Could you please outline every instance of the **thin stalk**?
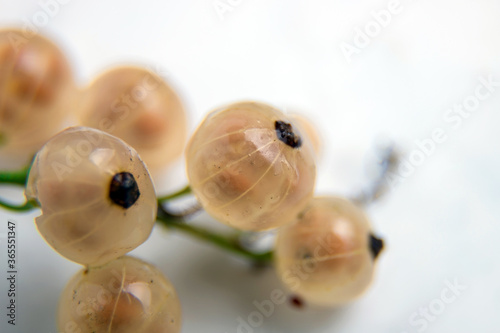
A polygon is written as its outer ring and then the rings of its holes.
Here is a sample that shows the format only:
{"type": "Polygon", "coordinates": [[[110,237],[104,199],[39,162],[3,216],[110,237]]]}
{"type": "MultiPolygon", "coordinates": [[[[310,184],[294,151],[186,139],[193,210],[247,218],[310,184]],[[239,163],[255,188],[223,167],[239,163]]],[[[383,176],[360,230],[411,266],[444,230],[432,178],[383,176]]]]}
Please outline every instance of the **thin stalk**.
{"type": "Polygon", "coordinates": [[[30,166],[26,167],[21,170],[9,171],[0,171],[0,183],[7,184],[12,184],[16,185],[25,186],[28,176],[30,170],[30,166]]]}
{"type": "Polygon", "coordinates": [[[187,185],[187,186],[177,192],[167,195],[159,197],[158,198],[157,200],[160,202],[168,201],[191,193],[191,189],[189,185],[187,185]]]}
{"type": "Polygon", "coordinates": [[[0,206],[13,211],[20,212],[29,211],[34,209],[38,207],[38,205],[34,202],[30,201],[26,201],[24,204],[20,205],[11,204],[0,200],[0,206]]]}
{"type": "Polygon", "coordinates": [[[397,167],[399,162],[399,157],[398,153],[393,145],[390,145],[385,147],[379,148],[380,163],[377,166],[377,174],[372,181],[369,187],[359,193],[356,197],[351,199],[361,205],[365,206],[375,201],[384,195],[388,190],[387,175],[397,167]]]}
{"type": "Polygon", "coordinates": [[[161,207],[159,207],[158,212],[157,221],[167,227],[178,230],[196,238],[209,242],[218,247],[259,263],[268,263],[272,261],[272,251],[260,254],[251,252],[241,247],[237,238],[232,238],[215,233],[206,229],[187,224],[183,219],[177,218],[171,215],[161,207]]]}
{"type": "MultiPolygon", "coordinates": [[[[206,229],[187,224],[184,218],[200,210],[200,207],[195,206],[191,209],[178,215],[169,212],[162,206],[169,201],[191,193],[191,189],[189,185],[174,193],[156,198],[158,199],[158,211],[157,222],[169,228],[175,229],[191,236],[213,244],[218,247],[251,260],[257,263],[262,264],[270,263],[272,261],[273,251],[262,253],[254,253],[245,249],[241,246],[237,237],[233,237],[222,235],[206,229]]],[[[25,186],[30,170],[30,166],[17,171],[0,171],[0,184],[12,184],[25,186]]],[[[0,207],[19,212],[28,211],[32,210],[38,207],[37,202],[28,201],[23,204],[19,205],[8,203],[0,199],[0,207]]]]}

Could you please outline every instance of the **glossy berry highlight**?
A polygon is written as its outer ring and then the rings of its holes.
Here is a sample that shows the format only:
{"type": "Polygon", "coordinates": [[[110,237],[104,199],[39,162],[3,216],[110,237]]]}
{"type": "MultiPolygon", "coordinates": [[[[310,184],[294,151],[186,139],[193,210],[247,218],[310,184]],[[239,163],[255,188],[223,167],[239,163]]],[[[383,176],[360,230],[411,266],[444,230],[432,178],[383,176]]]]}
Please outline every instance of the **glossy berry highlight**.
{"type": "Polygon", "coordinates": [[[211,216],[223,223],[242,230],[267,230],[287,224],[294,220],[313,195],[316,173],[314,153],[310,144],[301,138],[299,131],[283,113],[274,107],[259,102],[241,102],[226,106],[210,113],[199,126],[189,142],[186,153],[187,173],[193,191],[203,207],[211,216]]]}
{"type": "Polygon", "coordinates": [[[297,221],[278,230],[274,259],[278,275],[286,286],[294,293],[309,303],[324,306],[335,306],[350,302],[360,296],[368,287],[372,280],[375,267],[375,261],[383,247],[383,241],[373,235],[368,220],[360,208],[346,199],[335,197],[318,197],[313,199],[297,221]]]}
{"type": "Polygon", "coordinates": [[[170,281],[155,267],[141,260],[129,256],[125,256],[112,261],[103,266],[80,270],[67,284],[60,297],[57,322],[60,332],[128,333],[178,333],[181,329],[182,316],[180,303],[175,290],[170,281]]]}
{"type": "Polygon", "coordinates": [[[85,265],[101,265],[130,251],[142,243],[148,238],[155,223],[157,204],[154,187],[147,169],[135,150],[120,139],[98,130],[82,127],[76,127],[65,130],[54,137],[38,152],[29,175],[26,191],[27,198],[38,202],[43,212],[35,220],[38,230],[47,242],[59,253],[69,259],[85,265]]]}

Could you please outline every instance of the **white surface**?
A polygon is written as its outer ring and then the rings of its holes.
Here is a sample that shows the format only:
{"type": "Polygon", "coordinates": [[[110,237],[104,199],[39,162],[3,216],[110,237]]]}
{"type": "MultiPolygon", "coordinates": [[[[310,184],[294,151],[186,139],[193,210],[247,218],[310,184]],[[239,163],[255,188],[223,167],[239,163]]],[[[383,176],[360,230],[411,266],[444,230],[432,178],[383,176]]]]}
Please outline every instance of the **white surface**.
{"type": "MultiPolygon", "coordinates": [[[[41,31],[62,45],[71,60],[80,83],[84,84],[103,69],[116,64],[129,63],[149,64],[168,69],[171,80],[184,96],[193,128],[211,108],[234,100],[251,99],[266,101],[282,108],[299,109],[316,121],[324,139],[324,154],[319,167],[318,192],[349,194],[364,184],[363,159],[380,136],[392,138],[410,155],[416,148],[414,141],[429,138],[434,129],[442,128],[448,137],[405,181],[394,188],[385,199],[369,209],[375,228],[387,241],[373,286],[363,298],[351,305],[335,311],[308,309],[300,311],[283,304],[253,332],[284,333],[356,332],[387,333],[418,332],[422,326],[409,323],[412,314],[423,307],[436,306],[448,281],[456,279],[468,288],[429,323],[426,332],[498,332],[500,307],[500,269],[497,260],[500,249],[500,175],[500,113],[500,87],[479,105],[476,111],[456,129],[442,118],[449,108],[475,93],[479,77],[492,75],[500,82],[500,2],[493,0],[401,0],[402,11],[348,64],[340,49],[341,42],[352,42],[355,27],[364,28],[372,19],[370,11],[387,8],[390,1],[312,1],[270,0],[234,1],[235,9],[220,19],[211,1],[93,1],[73,0],[62,6],[41,31]]],[[[255,309],[253,302],[268,299],[272,289],[283,288],[271,270],[261,274],[250,271],[245,263],[208,245],[199,243],[180,235],[155,230],[150,239],[133,253],[158,266],[177,287],[184,310],[183,332],[237,332],[237,317],[247,318],[255,309]]],[[[13,329],[5,323],[5,250],[2,245],[0,282],[0,332],[56,333],[55,316],[58,296],[68,278],[80,268],[56,254],[39,236],[32,222],[33,215],[16,215],[0,211],[1,233],[6,231],[5,222],[10,218],[18,222],[19,260],[18,326],[13,329]]],[[[22,25],[42,9],[37,1],[0,1],[0,26],[22,25]]]]}

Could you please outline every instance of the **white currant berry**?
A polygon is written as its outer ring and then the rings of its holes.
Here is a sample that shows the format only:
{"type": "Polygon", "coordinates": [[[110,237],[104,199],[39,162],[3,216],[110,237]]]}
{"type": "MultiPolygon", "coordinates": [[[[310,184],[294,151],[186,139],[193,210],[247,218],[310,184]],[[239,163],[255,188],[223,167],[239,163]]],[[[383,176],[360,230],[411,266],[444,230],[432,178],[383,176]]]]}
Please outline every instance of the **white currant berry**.
{"type": "Polygon", "coordinates": [[[178,333],[181,329],[181,306],[175,290],[170,281],[155,267],[141,260],[131,257],[125,256],[110,262],[103,266],[80,270],[67,284],[60,297],[58,313],[58,327],[61,332],[126,333],[178,333]]]}
{"type": "Polygon", "coordinates": [[[74,108],[76,89],[69,64],[62,53],[53,43],[38,35],[25,36],[25,32],[13,29],[0,31],[0,153],[25,159],[31,157],[48,139],[59,131],[70,110],[74,108]]]}
{"type": "Polygon", "coordinates": [[[154,170],[162,167],[171,162],[183,152],[186,139],[186,117],[183,105],[174,90],[163,80],[157,75],[145,69],[137,67],[118,67],[103,74],[90,85],[85,92],[80,111],[80,124],[105,131],[120,138],[136,149],[149,168],[154,170]]]}
{"type": "Polygon", "coordinates": [[[315,304],[325,306],[336,306],[353,300],[364,292],[372,280],[375,261],[383,246],[383,241],[372,234],[368,220],[361,209],[346,199],[335,197],[319,197],[313,199],[297,221],[279,230],[276,243],[275,258],[277,273],[286,286],[306,301],[315,304]]]}
{"type": "Polygon", "coordinates": [[[85,265],[99,265],[121,256],[141,244],[148,238],[155,223],[157,204],[154,187],[147,169],[135,150],[119,139],[101,131],[83,127],[74,127],[61,132],[46,143],[36,156],[29,175],[26,191],[27,198],[39,202],[43,214],[35,219],[38,230],[47,242],[59,253],[69,259],[85,265]]]}
{"type": "Polygon", "coordinates": [[[305,206],[312,196],[315,183],[316,170],[313,149],[307,140],[303,140],[291,121],[280,111],[266,104],[254,102],[242,102],[233,104],[210,113],[199,126],[188,144],[186,155],[188,177],[193,191],[205,210],[216,219],[235,228],[246,230],[264,230],[278,227],[292,221],[305,206]]]}

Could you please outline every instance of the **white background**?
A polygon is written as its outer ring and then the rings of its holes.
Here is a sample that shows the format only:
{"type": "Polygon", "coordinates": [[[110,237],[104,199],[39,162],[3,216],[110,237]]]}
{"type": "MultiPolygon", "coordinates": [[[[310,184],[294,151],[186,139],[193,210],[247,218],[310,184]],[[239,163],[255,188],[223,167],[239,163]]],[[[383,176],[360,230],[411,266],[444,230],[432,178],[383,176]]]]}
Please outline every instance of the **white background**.
{"type": "MultiPolygon", "coordinates": [[[[497,259],[500,252],[500,155],[500,86],[455,128],[443,118],[447,110],[473,96],[481,76],[500,81],[500,2],[496,0],[400,0],[399,13],[348,62],[340,48],[343,42],[353,45],[356,28],[364,29],[373,19],[371,12],[387,8],[389,0],[351,1],[232,0],[234,9],[220,17],[211,0],[185,1],[93,1],[73,0],[59,7],[46,23],[35,19],[43,9],[38,1],[0,1],[0,26],[21,26],[30,21],[63,48],[72,63],[78,83],[83,86],[105,68],[119,64],[141,64],[168,69],[170,81],[181,93],[188,109],[191,131],[208,110],[231,101],[246,99],[261,100],[287,110],[300,110],[315,121],[323,139],[323,153],[319,163],[318,194],[351,194],[366,184],[363,166],[379,138],[392,138],[408,158],[419,148],[414,141],[428,139],[436,128],[442,128],[447,137],[413,172],[396,185],[384,199],[368,208],[374,227],[387,241],[372,288],[359,301],[335,311],[307,308],[299,311],[284,303],[253,332],[283,333],[298,332],[329,332],[414,333],[424,326],[409,323],[413,313],[438,303],[447,281],[457,281],[468,288],[429,322],[424,332],[499,332],[500,320],[500,270],[497,259]]],[[[271,269],[260,273],[250,270],[246,263],[208,245],[156,228],[151,238],[133,253],[158,266],[175,284],[184,309],[183,332],[237,332],[237,317],[247,318],[256,309],[252,303],[268,299],[272,289],[283,288],[271,269]]],[[[18,221],[19,264],[18,327],[6,325],[5,250],[2,244],[0,283],[0,332],[56,333],[55,316],[60,291],[79,266],[60,257],[40,238],[32,221],[35,214],[18,215],[0,211],[0,233],[6,232],[6,219],[18,221]]],[[[185,177],[180,166],[176,181],[169,186],[182,186],[185,177]]],[[[2,196],[11,193],[0,189],[2,196]]]]}

